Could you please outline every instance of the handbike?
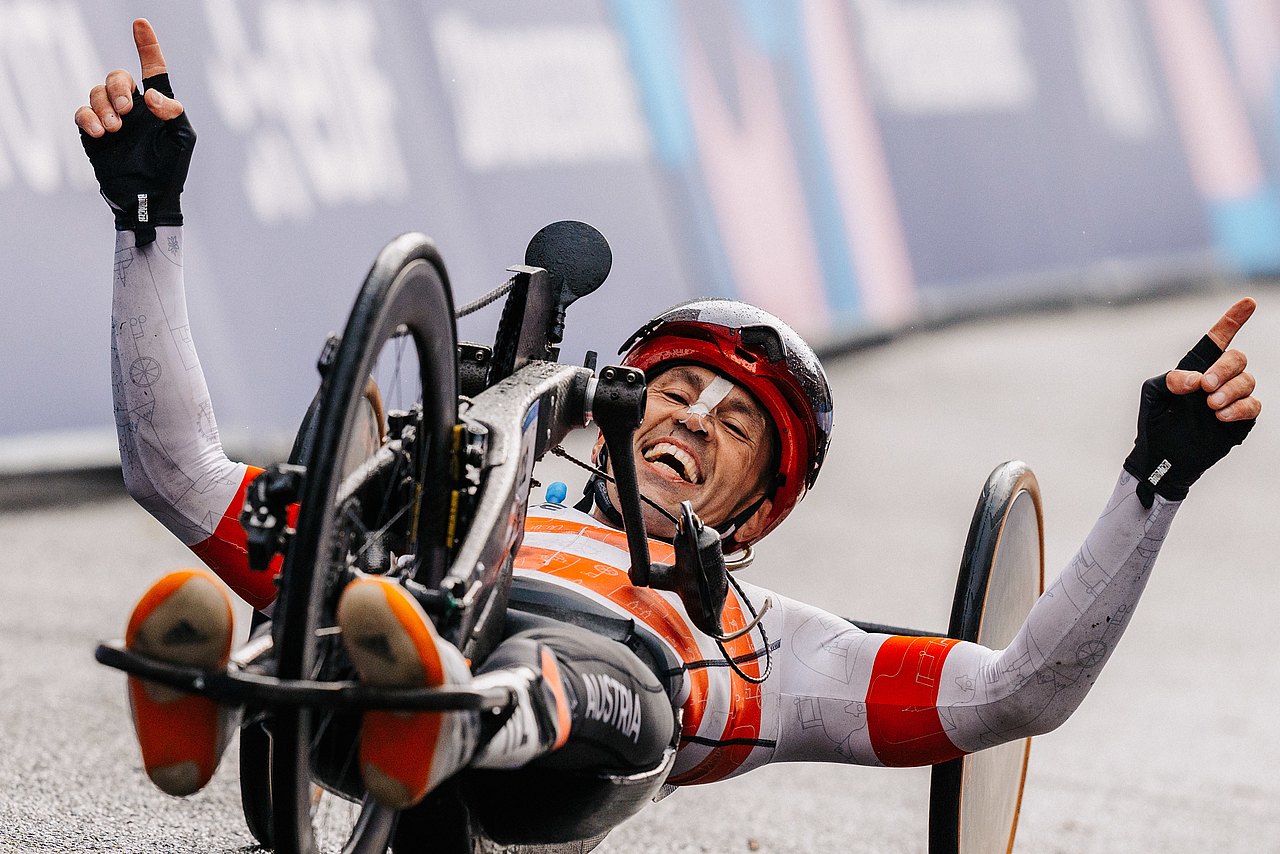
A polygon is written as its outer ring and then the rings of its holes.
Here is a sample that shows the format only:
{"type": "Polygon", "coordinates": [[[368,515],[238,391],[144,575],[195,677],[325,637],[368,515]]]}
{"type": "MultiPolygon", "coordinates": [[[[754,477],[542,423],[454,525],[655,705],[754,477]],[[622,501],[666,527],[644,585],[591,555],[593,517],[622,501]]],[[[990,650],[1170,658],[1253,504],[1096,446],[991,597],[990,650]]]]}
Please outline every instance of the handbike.
{"type": "MultiPolygon", "coordinates": [[[[244,515],[251,560],[263,572],[282,554],[278,599],[270,625],[261,625],[226,672],[202,672],[130,655],[118,642],[98,646],[97,660],[138,676],[245,708],[240,780],[246,819],[257,841],[280,852],[474,851],[555,843],[565,852],[590,850],[610,828],[658,791],[674,759],[675,740],[658,769],[630,777],[536,772],[462,773],[403,814],[380,806],[365,794],[355,759],[360,714],[367,709],[477,710],[491,730],[505,721],[514,700],[505,690],[377,688],[356,683],[336,626],[335,603],[347,582],[361,572],[397,576],[434,620],[441,635],[477,664],[499,643],[508,625],[514,556],[520,547],[534,464],[572,430],[596,420],[612,453],[632,560],[631,581],[677,591],[700,629],[719,635],[725,572],[718,539],[685,508],[674,567],[650,564],[630,446],[645,406],[645,377],[630,367],[563,366],[556,362],[567,307],[602,284],[612,263],[607,243],[591,226],[565,221],[539,231],[505,289],[506,300],[493,347],[457,342],[452,299],[443,262],[427,237],[404,234],[381,251],[364,283],[342,334],[329,340],[320,359],[322,382],[287,464],[272,466],[251,485],[244,515]]],[[[998,646],[1009,640],[1041,586],[1039,499],[1033,476],[1017,463],[994,472],[975,515],[952,617],[951,635],[998,646]]],[[[1019,741],[998,762],[970,756],[935,770],[929,835],[933,852],[998,850],[974,831],[993,826],[1012,843],[1027,747],[1019,741]]],[[[863,623],[866,629],[925,634],[863,623]]]]}

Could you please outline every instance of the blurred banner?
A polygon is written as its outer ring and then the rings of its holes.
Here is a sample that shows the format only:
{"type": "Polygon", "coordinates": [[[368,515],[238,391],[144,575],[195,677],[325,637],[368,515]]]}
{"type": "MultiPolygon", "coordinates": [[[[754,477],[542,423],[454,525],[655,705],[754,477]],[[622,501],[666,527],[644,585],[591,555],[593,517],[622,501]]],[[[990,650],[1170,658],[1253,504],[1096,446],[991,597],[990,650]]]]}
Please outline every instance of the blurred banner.
{"type": "MultiPolygon", "coordinates": [[[[2,293],[10,319],[0,340],[0,470],[111,458],[108,346],[112,227],[71,122],[74,110],[111,67],[138,70],[129,21],[144,14],[156,25],[176,89],[200,136],[186,193],[186,274],[193,327],[228,446],[242,454],[281,446],[317,385],[313,364],[326,332],[340,327],[362,276],[384,242],[404,230],[425,231],[440,244],[460,304],[499,284],[539,226],[564,217],[589,221],[605,232],[616,253],[611,282],[571,311],[564,358],[578,360],[589,346],[608,361],[626,335],[663,307],[696,295],[738,296],[778,313],[821,346],[951,315],[1216,275],[1280,272],[1279,150],[1280,4],[1269,0],[568,0],[542,3],[344,0],[172,3],[105,0],[0,0],[0,187],[8,263],[2,293]]],[[[496,321],[496,308],[462,324],[462,337],[485,342],[496,321]]]]}

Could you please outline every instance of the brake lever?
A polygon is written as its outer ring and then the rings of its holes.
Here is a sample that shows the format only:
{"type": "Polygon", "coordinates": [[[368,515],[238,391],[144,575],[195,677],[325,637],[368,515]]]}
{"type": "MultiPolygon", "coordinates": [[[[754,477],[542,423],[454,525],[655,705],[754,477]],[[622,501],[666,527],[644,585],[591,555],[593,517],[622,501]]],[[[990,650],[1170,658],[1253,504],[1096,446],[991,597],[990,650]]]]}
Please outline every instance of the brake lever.
{"type": "Polygon", "coordinates": [[[288,517],[288,507],[299,501],[305,480],[306,468],[281,462],[270,466],[258,475],[248,486],[239,520],[246,533],[248,564],[253,571],[266,571],[275,555],[284,553],[293,534],[288,517]]]}
{"type": "Polygon", "coordinates": [[[725,639],[722,629],[722,614],[727,595],[728,580],[719,533],[712,528],[703,524],[693,511],[691,503],[685,500],[680,507],[680,521],[674,542],[675,565],[653,564],[650,571],[650,587],[677,593],[695,626],[706,635],[718,639],[725,639]]]}
{"type": "Polygon", "coordinates": [[[710,637],[723,642],[741,636],[756,626],[771,603],[745,628],[727,636],[722,633],[722,614],[729,584],[719,532],[701,522],[688,501],[682,502],[674,543],[675,565],[651,563],[634,459],[634,434],[643,418],[646,400],[646,384],[643,372],[623,366],[608,366],[601,371],[591,395],[592,416],[599,427],[609,452],[631,560],[629,579],[634,586],[677,592],[696,627],[710,637]]]}

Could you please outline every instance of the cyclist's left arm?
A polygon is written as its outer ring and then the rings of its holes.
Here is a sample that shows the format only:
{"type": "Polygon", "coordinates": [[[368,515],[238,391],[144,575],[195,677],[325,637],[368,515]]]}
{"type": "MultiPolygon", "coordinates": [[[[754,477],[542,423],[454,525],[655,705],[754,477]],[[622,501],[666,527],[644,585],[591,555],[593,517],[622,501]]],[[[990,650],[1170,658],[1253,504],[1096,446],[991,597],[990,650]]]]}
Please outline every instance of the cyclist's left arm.
{"type": "Polygon", "coordinates": [[[1144,508],[1135,493],[1133,476],[1122,473],[1109,503],[1078,553],[1038,600],[1008,647],[1000,650],[947,638],[869,634],[836,616],[806,604],[748,587],[753,603],[772,595],[776,607],[767,617],[770,636],[779,638],[776,673],[765,685],[766,707],[777,711],[774,721],[763,721],[762,738],[777,741],[771,756],[757,751],[740,771],[770,761],[824,761],[893,766],[930,765],[1002,743],[1052,730],[1066,720],[1086,695],[1128,624],[1179,503],[1158,498],[1152,508],[1144,508]]]}
{"type": "MultiPolygon", "coordinates": [[[[1061,725],[1083,701],[1128,625],[1174,517],[1191,484],[1246,436],[1261,410],[1243,352],[1226,348],[1256,307],[1251,299],[1234,305],[1174,370],[1143,384],[1137,439],[1105,509],[1075,556],[1034,605],[1010,645],[999,650],[943,638],[900,637],[866,633],[821,610],[783,598],[769,630],[781,639],[776,684],[765,689],[777,691],[776,748],[769,759],[845,761],[889,765],[927,765],[1024,737],[1045,733],[1061,725]]],[[[766,759],[761,752],[741,770],[766,759]]],[[[763,598],[763,591],[751,591],[753,602],[763,598]]]]}

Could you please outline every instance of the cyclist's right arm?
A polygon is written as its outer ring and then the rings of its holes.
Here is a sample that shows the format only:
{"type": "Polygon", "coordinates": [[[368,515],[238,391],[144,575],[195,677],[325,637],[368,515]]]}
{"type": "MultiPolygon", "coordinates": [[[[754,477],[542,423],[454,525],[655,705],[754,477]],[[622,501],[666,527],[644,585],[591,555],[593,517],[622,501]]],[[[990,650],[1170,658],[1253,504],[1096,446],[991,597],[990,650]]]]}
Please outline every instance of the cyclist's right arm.
{"type": "Polygon", "coordinates": [[[105,197],[116,214],[117,235],[113,279],[111,355],[114,409],[125,483],[129,494],[215,570],[242,597],[259,609],[275,598],[274,572],[254,573],[248,569],[245,537],[237,519],[247,484],[260,470],[229,460],[222,449],[209,394],[191,336],[187,316],[182,268],[183,228],[178,202],[195,135],[169,87],[163,57],[150,25],[142,20],[133,23],[147,96],[138,98],[132,76],[118,69],[90,93],[90,105],[79,108],[75,118],[105,197]]]}
{"type": "Polygon", "coordinates": [[[223,451],[210,398],[188,324],[182,269],[182,226],[160,226],[155,241],[139,248],[133,231],[117,232],[112,305],[112,373],[114,410],[125,484],[131,496],[212,568],[245,600],[262,609],[274,598],[273,573],[258,573],[248,570],[244,531],[237,520],[247,484],[261,470],[230,460],[223,451]]]}

